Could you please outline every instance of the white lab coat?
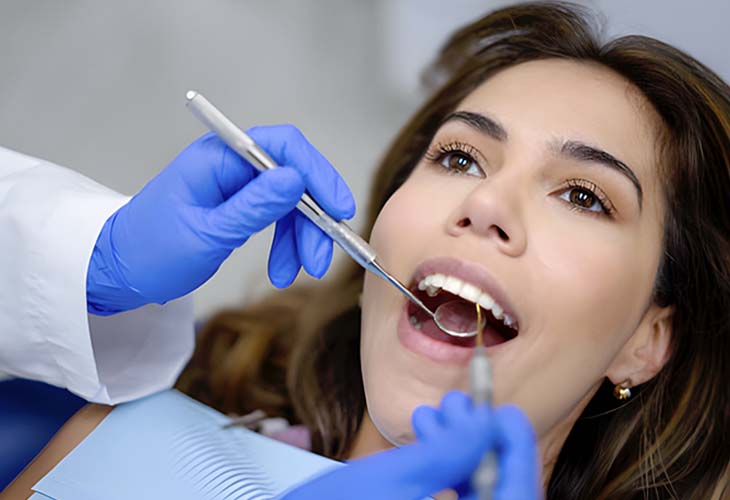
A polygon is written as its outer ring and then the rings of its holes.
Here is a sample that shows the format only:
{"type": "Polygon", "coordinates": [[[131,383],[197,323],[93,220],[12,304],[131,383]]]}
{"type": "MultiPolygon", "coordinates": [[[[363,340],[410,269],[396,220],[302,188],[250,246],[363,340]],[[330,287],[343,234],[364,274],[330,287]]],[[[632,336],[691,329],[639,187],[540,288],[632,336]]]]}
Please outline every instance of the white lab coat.
{"type": "Polygon", "coordinates": [[[113,404],[140,397],[171,386],[191,354],[194,342],[192,301],[189,297],[173,301],[163,306],[151,305],[109,317],[87,315],[86,294],[86,277],[89,260],[99,233],[106,219],[129,199],[73,171],[42,160],[0,148],[0,371],[15,376],[35,379],[66,388],[90,401],[113,404]]]}

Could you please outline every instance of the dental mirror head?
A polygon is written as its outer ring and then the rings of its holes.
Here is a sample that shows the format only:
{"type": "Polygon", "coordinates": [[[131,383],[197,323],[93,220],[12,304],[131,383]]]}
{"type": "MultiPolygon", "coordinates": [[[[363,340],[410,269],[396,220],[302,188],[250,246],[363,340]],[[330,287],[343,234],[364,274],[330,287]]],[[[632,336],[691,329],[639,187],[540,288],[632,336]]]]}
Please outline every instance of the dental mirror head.
{"type": "Polygon", "coordinates": [[[456,337],[473,337],[485,326],[486,320],[473,306],[474,305],[461,300],[453,300],[442,304],[438,306],[432,316],[434,322],[440,330],[449,335],[456,337]],[[481,322],[481,328],[478,327],[481,322]]]}

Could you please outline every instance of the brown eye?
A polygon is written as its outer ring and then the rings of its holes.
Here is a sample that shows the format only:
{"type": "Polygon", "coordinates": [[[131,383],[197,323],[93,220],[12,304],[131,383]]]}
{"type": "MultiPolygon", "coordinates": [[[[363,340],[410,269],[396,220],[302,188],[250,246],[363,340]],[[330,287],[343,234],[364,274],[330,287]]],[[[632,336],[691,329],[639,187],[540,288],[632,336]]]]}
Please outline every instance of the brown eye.
{"type": "Polygon", "coordinates": [[[464,174],[481,178],[485,177],[484,171],[476,159],[479,154],[477,150],[471,146],[464,143],[455,142],[444,145],[437,145],[430,149],[424,154],[424,158],[433,164],[440,166],[446,173],[459,175],[464,174]]]}
{"type": "Polygon", "coordinates": [[[586,209],[590,209],[595,203],[597,201],[594,194],[588,190],[576,188],[570,191],[569,198],[571,203],[586,209]]]}
{"type": "Polygon", "coordinates": [[[451,153],[446,159],[447,164],[448,168],[459,171],[463,172],[467,170],[470,166],[474,160],[463,154],[455,153],[451,153]]]}
{"type": "Polygon", "coordinates": [[[562,190],[559,197],[563,200],[573,209],[577,211],[612,217],[614,213],[614,209],[610,200],[600,188],[592,182],[580,179],[569,179],[566,183],[568,187],[562,190]]]}

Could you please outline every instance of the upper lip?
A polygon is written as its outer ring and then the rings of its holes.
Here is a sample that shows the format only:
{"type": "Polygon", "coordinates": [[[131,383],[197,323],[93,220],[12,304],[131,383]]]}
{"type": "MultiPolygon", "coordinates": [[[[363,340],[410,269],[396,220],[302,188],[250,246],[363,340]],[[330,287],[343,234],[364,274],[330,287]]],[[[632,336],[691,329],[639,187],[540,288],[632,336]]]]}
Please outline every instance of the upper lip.
{"type": "Polygon", "coordinates": [[[522,325],[521,319],[516,312],[511,300],[495,277],[482,265],[452,257],[444,257],[430,258],[418,265],[413,274],[412,282],[418,283],[428,275],[438,273],[453,276],[473,285],[490,295],[503,310],[507,314],[516,321],[518,325],[522,325]]]}

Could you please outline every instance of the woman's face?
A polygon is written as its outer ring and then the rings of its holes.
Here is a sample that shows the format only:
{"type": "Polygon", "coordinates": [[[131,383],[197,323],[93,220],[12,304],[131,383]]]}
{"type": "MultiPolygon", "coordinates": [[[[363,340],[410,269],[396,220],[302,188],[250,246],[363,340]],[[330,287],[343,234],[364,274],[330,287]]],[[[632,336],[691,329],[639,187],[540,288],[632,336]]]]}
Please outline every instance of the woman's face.
{"type": "MultiPolygon", "coordinates": [[[[517,322],[516,336],[503,326],[491,327],[486,336],[493,374],[495,403],[515,403],[527,412],[540,438],[576,416],[607,375],[611,380],[635,376],[626,347],[649,315],[652,289],[662,250],[663,209],[658,180],[655,131],[660,119],[627,80],[598,65],[561,60],[527,62],[496,74],[464,99],[436,133],[428,151],[399,190],[388,201],[377,218],[370,240],[386,268],[412,288],[425,276],[443,274],[445,286],[488,307],[491,298],[517,322]]],[[[378,278],[366,273],[362,302],[362,366],[369,418],[383,437],[398,445],[412,440],[410,416],[416,405],[437,405],[444,393],[452,389],[468,390],[468,363],[471,347],[451,344],[417,314],[420,330],[410,324],[410,307],[405,298],[378,278]]],[[[441,292],[432,300],[436,304],[454,296],[441,292]]],[[[503,322],[491,317],[491,326],[503,322]]]]}

